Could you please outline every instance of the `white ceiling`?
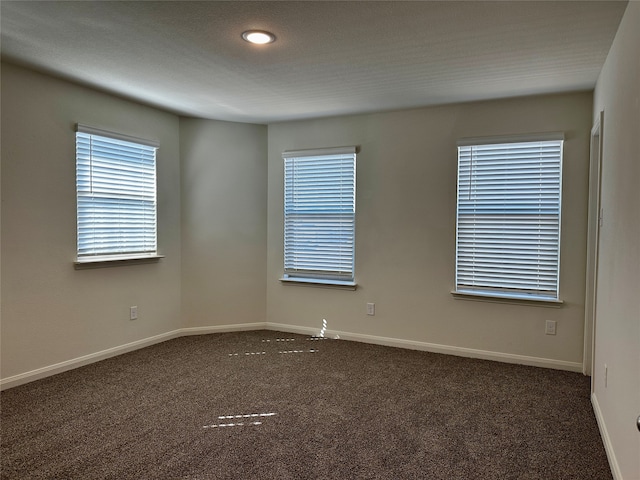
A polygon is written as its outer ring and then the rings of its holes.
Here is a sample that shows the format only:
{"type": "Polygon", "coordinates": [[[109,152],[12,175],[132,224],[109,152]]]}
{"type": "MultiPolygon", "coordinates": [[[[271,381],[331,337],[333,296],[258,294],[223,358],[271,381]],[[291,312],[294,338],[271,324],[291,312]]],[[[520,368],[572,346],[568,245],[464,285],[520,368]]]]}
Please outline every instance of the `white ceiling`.
{"type": "Polygon", "coordinates": [[[340,2],[318,1],[201,1],[117,1],[41,2],[4,0],[0,3],[2,55],[5,61],[21,64],[183,115],[225,120],[260,123],[545,93],[592,89],[608,52],[627,3],[616,1],[443,1],[354,1],[340,2]],[[242,41],[241,32],[253,28],[271,31],[278,37],[274,44],[257,47],[242,41]]]}

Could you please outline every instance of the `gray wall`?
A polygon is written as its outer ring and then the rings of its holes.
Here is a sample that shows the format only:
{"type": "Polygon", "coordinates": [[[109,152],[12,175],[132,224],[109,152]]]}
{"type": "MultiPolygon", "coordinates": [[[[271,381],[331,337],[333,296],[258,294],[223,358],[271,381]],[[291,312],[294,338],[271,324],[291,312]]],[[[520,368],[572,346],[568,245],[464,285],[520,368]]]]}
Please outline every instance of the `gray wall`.
{"type": "Polygon", "coordinates": [[[267,126],[192,119],[181,119],[180,125],[182,192],[182,294],[184,327],[200,327],[243,324],[265,321],[266,301],[266,204],[267,193],[266,170],[267,126]]]}
{"type": "Polygon", "coordinates": [[[593,377],[594,405],[601,420],[601,430],[613,464],[617,479],[640,479],[640,436],[635,426],[635,419],[640,413],[640,164],[640,2],[630,2],[596,86],[594,104],[594,120],[604,110],[603,135],[603,152],[601,182],[601,202],[604,212],[599,245],[599,266],[597,279],[595,348],[593,377]],[[605,363],[608,367],[606,387],[604,371],[605,363]]]}
{"type": "Polygon", "coordinates": [[[592,94],[582,93],[477,103],[261,126],[182,118],[9,65],[3,69],[3,238],[2,305],[3,378],[186,327],[210,327],[267,322],[271,324],[319,329],[324,317],[330,329],[359,335],[441,346],[453,353],[487,352],[499,358],[531,359],[545,365],[579,370],[582,357],[588,141],[592,94]],[[458,137],[528,133],[559,130],[566,132],[561,265],[561,308],[456,300],[452,296],[454,265],[456,142],[458,137]],[[75,253],[75,211],[73,125],[76,121],[159,140],[160,251],[168,257],[156,264],[77,271],[71,266],[75,253]],[[358,159],[356,278],[360,287],[355,292],[282,285],[282,150],[358,144],[361,149],[358,159]],[[544,336],[544,320],[558,320],[558,335],[544,336]],[[141,319],[134,322],[128,320],[128,306],[138,305],[141,319]],[[376,317],[365,316],[365,302],[376,302],[376,317]]]}
{"type": "Polygon", "coordinates": [[[2,64],[2,294],[1,377],[5,378],[165,333],[180,327],[180,204],[179,117],[14,66],[2,64]],[[158,263],[83,270],[74,270],[76,250],[75,147],[75,122],[158,141],[161,145],[157,155],[159,250],[166,257],[158,263]],[[129,321],[129,308],[138,305],[139,320],[129,321]]]}
{"type": "Polygon", "coordinates": [[[446,346],[445,351],[464,354],[467,349],[495,354],[509,360],[510,356],[532,357],[533,363],[580,370],[583,350],[584,294],[590,117],[592,106],[591,92],[476,103],[375,114],[273,124],[269,126],[269,172],[267,318],[268,322],[320,329],[323,318],[327,320],[329,329],[352,334],[446,346]],[[565,131],[560,295],[565,304],[560,308],[455,300],[450,293],[454,286],[457,138],[543,132],[565,131]],[[361,148],[357,158],[356,292],[281,284],[283,249],[283,181],[281,152],[285,150],[340,146],[356,145],[361,148]],[[544,324],[547,319],[558,321],[556,336],[544,335],[544,324]],[[366,302],[376,303],[376,316],[366,316],[366,302]]]}

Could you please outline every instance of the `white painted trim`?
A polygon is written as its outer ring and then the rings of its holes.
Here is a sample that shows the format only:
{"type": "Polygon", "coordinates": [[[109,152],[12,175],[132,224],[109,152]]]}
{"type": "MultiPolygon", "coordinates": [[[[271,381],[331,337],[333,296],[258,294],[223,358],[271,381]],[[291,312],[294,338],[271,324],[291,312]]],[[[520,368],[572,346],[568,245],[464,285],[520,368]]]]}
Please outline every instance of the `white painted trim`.
{"type": "MultiPolygon", "coordinates": [[[[475,358],[517,364],[577,372],[582,372],[582,362],[571,362],[546,358],[496,352],[437,344],[408,340],[337,331],[327,330],[324,335],[329,338],[336,338],[373,344],[452,355],[471,358],[475,358]]],[[[296,333],[318,335],[319,329],[267,322],[267,329],[296,333]]]]}
{"type": "MultiPolygon", "coordinates": [[[[0,390],[4,390],[89,364],[145,347],[183,336],[230,332],[258,330],[263,329],[308,335],[317,335],[321,332],[319,328],[315,328],[268,322],[255,322],[242,324],[183,328],[76,358],[9,377],[0,380],[0,390]]],[[[578,372],[582,371],[582,363],[564,361],[458,347],[400,339],[337,331],[328,330],[323,334],[329,338],[339,338],[352,341],[416,350],[511,363],[578,372]]]]}
{"type": "MultiPolygon", "coordinates": [[[[295,333],[305,335],[319,335],[321,328],[306,327],[284,324],[275,323],[271,322],[266,322],[266,329],[274,331],[280,331],[290,333],[295,333]]],[[[333,335],[329,335],[329,331],[325,331],[325,336],[329,338],[335,338],[335,331],[333,335]]]]}
{"type": "Polygon", "coordinates": [[[474,137],[460,138],[457,142],[457,146],[461,147],[479,145],[486,145],[508,143],[540,142],[549,141],[565,141],[565,136],[564,132],[543,132],[545,133],[540,133],[516,135],[499,136],[479,137],[474,137]]]}
{"type": "Polygon", "coordinates": [[[202,327],[189,327],[180,329],[181,336],[202,335],[207,334],[220,333],[244,331],[259,330],[267,329],[266,322],[257,322],[255,323],[250,323],[231,325],[210,326],[202,327]]]}
{"type": "Polygon", "coordinates": [[[314,149],[298,150],[294,150],[284,151],[282,154],[283,158],[309,157],[310,156],[335,155],[355,155],[357,152],[357,146],[345,146],[343,147],[334,147],[314,149]]]}
{"type": "Polygon", "coordinates": [[[129,343],[51,365],[2,379],[0,379],[0,391],[44,378],[73,369],[155,344],[183,336],[216,333],[265,329],[267,324],[265,322],[243,324],[185,328],[179,329],[129,343]]]}
{"type": "Polygon", "coordinates": [[[615,453],[600,407],[595,392],[591,393],[591,401],[600,433],[604,446],[614,480],[624,480],[616,458],[615,453]]]}
{"type": "Polygon", "coordinates": [[[60,373],[86,365],[142,348],[176,338],[182,335],[180,330],[174,330],[169,332],[150,337],[122,345],[79,357],[9,377],[0,380],[0,390],[4,390],[60,373]]]}
{"type": "Polygon", "coordinates": [[[159,142],[154,140],[149,140],[101,129],[78,123],[76,125],[76,132],[78,132],[121,140],[127,142],[140,144],[152,147],[158,149],[160,146],[159,142]]]}
{"type": "Polygon", "coordinates": [[[540,297],[532,295],[510,295],[468,290],[455,290],[450,292],[454,298],[462,300],[467,300],[485,302],[518,304],[520,305],[559,308],[564,304],[563,300],[540,297]]]}
{"type": "Polygon", "coordinates": [[[591,393],[595,388],[595,358],[596,332],[597,283],[598,273],[601,202],[601,181],[603,150],[604,111],[600,111],[591,131],[590,138],[589,185],[588,212],[587,247],[585,285],[585,313],[583,359],[583,374],[592,376],[591,393]]]}

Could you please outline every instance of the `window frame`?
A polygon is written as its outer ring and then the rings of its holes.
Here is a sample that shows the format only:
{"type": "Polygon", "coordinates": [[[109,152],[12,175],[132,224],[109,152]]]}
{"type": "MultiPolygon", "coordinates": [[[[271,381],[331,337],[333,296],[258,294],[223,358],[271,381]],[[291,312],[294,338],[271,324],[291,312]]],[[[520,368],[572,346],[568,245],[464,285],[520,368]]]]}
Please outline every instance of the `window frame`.
{"type": "MultiPolygon", "coordinates": [[[[308,150],[283,151],[283,276],[279,279],[283,282],[314,286],[347,289],[355,289],[356,187],[356,175],[357,147],[346,147],[324,148],[308,150]],[[309,201],[300,202],[300,194],[309,194],[308,187],[296,183],[296,178],[301,179],[293,172],[304,162],[321,162],[323,156],[329,162],[339,163],[345,160],[349,162],[346,173],[340,173],[338,166],[333,170],[329,167],[316,166],[321,172],[318,182],[322,182],[322,176],[329,172],[338,173],[340,180],[345,183],[337,186],[334,197],[330,197],[338,206],[334,212],[309,212],[309,201]],[[304,230],[309,233],[309,223],[313,217],[323,217],[340,217],[340,230],[347,233],[347,243],[337,243],[348,247],[346,251],[339,247],[340,252],[331,254],[328,250],[336,250],[328,246],[318,247],[317,242],[310,241],[296,251],[299,236],[298,232],[304,230]],[[329,253],[330,261],[320,261],[310,251],[329,253]],[[296,268],[306,263],[316,268],[296,268]],[[340,264],[335,270],[322,270],[340,264]],[[344,259],[350,264],[343,272],[345,265],[344,259]],[[297,224],[295,216],[299,217],[297,224]],[[338,211],[346,210],[351,212],[338,211]]],[[[310,231],[322,236],[322,232],[332,228],[327,225],[323,226],[321,221],[317,229],[310,231]]],[[[311,206],[317,206],[323,201],[316,198],[315,205],[311,199],[311,206]]],[[[326,208],[327,194],[324,198],[326,208]]]]}
{"type": "MultiPolygon", "coordinates": [[[[491,301],[499,301],[529,304],[540,304],[546,306],[559,306],[563,303],[560,297],[560,269],[563,179],[564,133],[551,133],[511,136],[471,138],[459,139],[458,144],[456,183],[456,221],[455,268],[454,289],[451,293],[457,298],[491,301]],[[549,290],[536,289],[531,286],[519,289],[484,285],[479,280],[477,285],[470,285],[468,279],[465,284],[460,278],[461,265],[460,254],[461,235],[460,231],[461,203],[460,199],[461,179],[461,150],[476,147],[481,149],[499,146],[503,148],[511,143],[515,149],[522,148],[514,146],[520,144],[538,144],[538,148],[542,148],[541,143],[556,142],[558,151],[555,182],[557,183],[557,203],[554,208],[558,211],[551,216],[557,215],[557,234],[554,239],[555,243],[555,290],[551,295],[549,290]]],[[[470,193],[480,184],[481,180],[472,182],[471,176],[467,182],[470,193]]],[[[538,252],[538,260],[529,264],[538,271],[539,278],[541,267],[540,252],[538,252]]],[[[530,183],[534,186],[538,185],[542,191],[542,173],[544,168],[539,161],[539,183],[530,183]]],[[[501,184],[496,179],[491,183],[482,183],[484,187],[494,187],[501,184]]],[[[498,264],[499,252],[488,262],[498,264]]],[[[518,189],[508,189],[506,196],[514,194],[518,189]]],[[[530,207],[530,211],[519,215],[528,215],[533,213],[535,209],[530,207]]],[[[534,223],[524,222],[515,228],[519,228],[523,225],[534,225],[534,223]]],[[[544,216],[539,204],[537,216],[544,216]]],[[[503,285],[508,285],[511,281],[502,280],[503,285]]],[[[478,222],[466,222],[472,224],[474,229],[478,222]]],[[[532,173],[526,178],[530,180],[535,175],[532,173]]],[[[472,165],[473,160],[469,157],[468,164],[472,165]]],[[[525,241],[534,243],[528,236],[525,241]]],[[[494,278],[499,277],[498,273],[493,272],[494,278]]],[[[482,202],[472,203],[475,207],[482,202]]],[[[503,229],[509,229],[502,222],[503,229]]],[[[504,211],[501,216],[508,218],[504,211]]],[[[542,198],[542,194],[538,192],[538,197],[542,198]]],[[[472,248],[477,248],[474,242],[472,248]]],[[[475,257],[472,262],[475,267],[475,257]]],[[[496,203],[490,205],[495,208],[496,203]]],[[[541,204],[542,200],[537,200],[541,204]]]]}
{"type": "MultiPolygon", "coordinates": [[[[157,151],[160,147],[158,142],[100,129],[78,123],[75,130],[76,190],[76,258],[74,263],[76,268],[86,268],[155,262],[164,257],[158,253],[158,213],[157,190],[157,151]],[[86,253],[81,253],[82,244],[80,223],[84,220],[80,210],[82,199],[96,194],[92,191],[82,191],[80,184],[80,174],[92,176],[94,172],[91,160],[93,156],[93,147],[91,143],[94,137],[111,147],[123,146],[125,151],[132,148],[140,147],[140,163],[152,157],[152,178],[145,176],[138,191],[142,193],[136,201],[142,204],[152,202],[152,232],[153,238],[151,248],[143,250],[115,248],[111,251],[99,251],[98,247],[86,253]],[[89,165],[80,155],[80,145],[85,145],[89,137],[89,165]],[[146,183],[146,187],[142,187],[142,183],[146,183]]],[[[122,202],[124,196],[119,197],[117,193],[104,190],[97,195],[103,199],[114,199],[122,202]]],[[[147,222],[138,224],[146,237],[150,234],[147,222]]],[[[92,214],[87,214],[85,220],[92,221],[92,214]]],[[[138,175],[143,167],[134,172],[138,175]]],[[[118,182],[123,182],[124,178],[119,178],[118,182]]],[[[117,228],[121,228],[123,223],[119,223],[117,228]]]]}

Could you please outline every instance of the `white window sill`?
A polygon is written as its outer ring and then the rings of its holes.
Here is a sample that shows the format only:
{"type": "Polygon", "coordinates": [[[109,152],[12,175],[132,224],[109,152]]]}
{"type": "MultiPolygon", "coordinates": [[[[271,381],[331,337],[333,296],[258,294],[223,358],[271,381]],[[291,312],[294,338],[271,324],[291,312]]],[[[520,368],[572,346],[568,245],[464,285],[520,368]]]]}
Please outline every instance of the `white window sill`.
{"type": "Polygon", "coordinates": [[[99,268],[139,264],[156,263],[165,256],[155,254],[153,255],[121,255],[97,256],[78,258],[74,263],[74,267],[76,270],[81,269],[99,268]]]}
{"type": "Polygon", "coordinates": [[[310,286],[324,288],[330,288],[348,290],[356,290],[357,284],[353,281],[346,281],[326,279],[302,278],[298,277],[284,277],[279,280],[284,284],[303,286],[310,286]]]}
{"type": "Polygon", "coordinates": [[[476,301],[486,302],[518,304],[523,305],[559,308],[563,305],[563,301],[546,297],[523,294],[518,294],[496,293],[461,290],[455,291],[450,292],[456,299],[476,301]]]}

